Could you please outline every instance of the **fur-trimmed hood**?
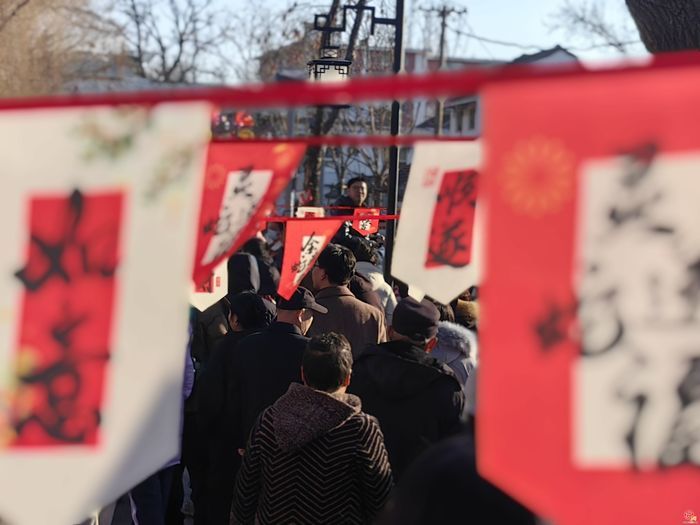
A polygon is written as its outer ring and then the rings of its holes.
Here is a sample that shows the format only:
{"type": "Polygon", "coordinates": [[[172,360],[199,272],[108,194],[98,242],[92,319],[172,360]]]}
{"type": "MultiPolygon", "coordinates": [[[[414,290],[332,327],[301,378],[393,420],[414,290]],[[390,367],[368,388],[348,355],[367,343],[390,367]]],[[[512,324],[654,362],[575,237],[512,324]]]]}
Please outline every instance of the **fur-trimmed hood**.
{"type": "Polygon", "coordinates": [[[278,447],[284,452],[299,448],[346,422],[349,418],[361,411],[361,402],[358,397],[350,394],[330,394],[293,382],[286,393],[276,401],[272,407],[274,434],[278,447]]]}
{"type": "Polygon", "coordinates": [[[458,324],[445,321],[441,321],[438,326],[438,342],[435,350],[440,354],[447,356],[453,356],[452,360],[458,358],[470,358],[475,361],[476,359],[476,349],[474,344],[473,335],[470,330],[458,324]]]}

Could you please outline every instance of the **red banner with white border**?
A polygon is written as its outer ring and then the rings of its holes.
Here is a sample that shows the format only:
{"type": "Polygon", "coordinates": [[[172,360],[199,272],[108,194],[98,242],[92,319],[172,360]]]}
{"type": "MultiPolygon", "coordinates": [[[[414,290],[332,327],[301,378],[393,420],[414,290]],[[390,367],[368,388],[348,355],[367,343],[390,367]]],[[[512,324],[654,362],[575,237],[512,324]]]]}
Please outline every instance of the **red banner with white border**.
{"type": "Polygon", "coordinates": [[[296,220],[289,220],[286,225],[285,243],[281,276],[278,292],[280,296],[289,299],[306,275],[310,271],[321,252],[330,242],[343,223],[343,219],[338,220],[326,219],[321,220],[307,219],[300,219],[296,220]]]}
{"type": "Polygon", "coordinates": [[[209,279],[215,267],[230,256],[259,229],[259,223],[273,209],[276,199],[288,184],[305,151],[304,144],[274,143],[270,144],[222,143],[210,143],[204,180],[193,275],[196,286],[209,279]]]}
{"type": "MultiPolygon", "coordinates": [[[[359,219],[355,219],[352,224],[353,228],[364,236],[366,236],[379,232],[379,219],[375,220],[370,218],[363,218],[359,219]]],[[[356,217],[367,216],[369,215],[380,216],[380,209],[376,208],[355,208],[353,215],[356,217]]]]}

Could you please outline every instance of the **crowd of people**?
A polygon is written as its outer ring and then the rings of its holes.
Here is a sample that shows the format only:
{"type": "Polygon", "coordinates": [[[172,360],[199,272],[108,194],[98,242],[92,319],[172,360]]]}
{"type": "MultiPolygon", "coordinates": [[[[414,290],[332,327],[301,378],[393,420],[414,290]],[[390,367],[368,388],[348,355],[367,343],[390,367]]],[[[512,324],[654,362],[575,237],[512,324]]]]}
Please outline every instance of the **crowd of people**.
{"type": "MultiPolygon", "coordinates": [[[[340,234],[321,253],[301,285],[289,299],[276,296],[280,265],[272,251],[281,239],[276,225],[247,242],[228,262],[228,295],[203,312],[192,310],[188,369],[194,369],[194,382],[187,381],[181,461],[156,473],[129,492],[133,522],[154,525],[189,522],[198,525],[270,523],[324,524],[337,523],[458,523],[468,507],[471,517],[506,516],[509,523],[536,523],[533,514],[480,477],[475,467],[476,381],[478,370],[478,290],[472,287],[449,305],[409,297],[406,284],[385,282],[375,243],[353,231],[340,234]]],[[[348,194],[366,196],[366,185],[358,191],[352,183],[348,194]]],[[[348,198],[347,205],[362,205],[362,200],[348,198]]]]}

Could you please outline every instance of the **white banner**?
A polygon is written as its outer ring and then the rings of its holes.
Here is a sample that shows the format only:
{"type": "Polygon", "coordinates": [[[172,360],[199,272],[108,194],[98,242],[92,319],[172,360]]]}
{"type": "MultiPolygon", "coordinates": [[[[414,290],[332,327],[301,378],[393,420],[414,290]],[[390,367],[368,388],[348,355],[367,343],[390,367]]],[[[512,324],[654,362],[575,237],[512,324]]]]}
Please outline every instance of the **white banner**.
{"type": "Polygon", "coordinates": [[[183,372],[187,340],[188,292],[211,109],[207,103],[0,111],[2,191],[0,195],[0,232],[4,247],[0,253],[0,488],[0,519],[13,525],[72,524],[113,500],[178,454],[183,372]]]}
{"type": "Polygon", "coordinates": [[[481,251],[480,214],[476,197],[479,169],[481,165],[481,146],[478,141],[459,142],[421,142],[416,145],[401,212],[393,255],[391,275],[410,285],[412,296],[426,294],[443,303],[447,304],[470,286],[479,283],[479,260],[481,251]]]}

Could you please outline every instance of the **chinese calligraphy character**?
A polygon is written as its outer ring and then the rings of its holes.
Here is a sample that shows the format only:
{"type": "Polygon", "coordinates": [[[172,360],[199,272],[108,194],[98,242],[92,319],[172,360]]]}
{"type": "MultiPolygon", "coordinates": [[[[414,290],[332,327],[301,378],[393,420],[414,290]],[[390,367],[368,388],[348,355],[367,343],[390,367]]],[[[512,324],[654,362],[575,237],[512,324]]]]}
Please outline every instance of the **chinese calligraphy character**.
{"type": "Polygon", "coordinates": [[[211,236],[200,264],[207,265],[229,254],[233,249],[239,235],[259,208],[262,200],[267,191],[273,176],[273,172],[269,170],[255,170],[253,166],[249,166],[240,170],[229,173],[226,182],[218,214],[214,217],[208,218],[201,226],[202,235],[211,236]]]}
{"type": "Polygon", "coordinates": [[[32,364],[16,370],[18,387],[11,412],[16,435],[10,446],[73,444],[96,444],[101,411],[102,385],[111,345],[110,329],[117,269],[122,200],[121,193],[102,193],[88,196],[76,189],[67,197],[45,197],[32,199],[30,208],[29,253],[25,266],[14,274],[24,287],[18,347],[18,354],[32,364]]]}
{"type": "Polygon", "coordinates": [[[477,173],[473,170],[448,172],[444,174],[433,216],[426,267],[444,266],[461,267],[467,266],[471,260],[471,249],[476,202],[476,181],[477,173]]]}
{"type": "Polygon", "coordinates": [[[578,301],[577,315],[581,331],[581,356],[576,365],[578,430],[577,455],[587,464],[599,466],[626,464],[640,469],[685,463],[700,465],[700,454],[694,453],[700,445],[700,435],[688,435],[689,422],[698,412],[698,401],[686,393],[700,385],[693,363],[700,358],[700,326],[697,322],[700,242],[694,217],[696,203],[694,197],[700,188],[695,175],[699,159],[660,153],[656,144],[648,143],[625,153],[618,158],[592,163],[584,173],[585,192],[580,229],[578,301]]]}

